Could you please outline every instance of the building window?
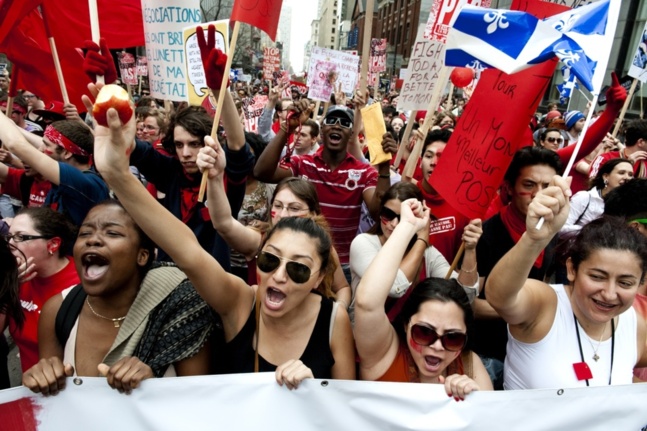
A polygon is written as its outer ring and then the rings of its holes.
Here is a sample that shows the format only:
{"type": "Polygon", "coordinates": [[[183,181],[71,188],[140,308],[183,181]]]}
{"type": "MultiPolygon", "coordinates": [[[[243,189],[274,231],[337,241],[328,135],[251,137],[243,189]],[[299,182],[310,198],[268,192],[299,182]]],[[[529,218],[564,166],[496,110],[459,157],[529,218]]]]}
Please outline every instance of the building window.
{"type": "Polygon", "coordinates": [[[331,30],[331,33],[334,34],[335,34],[335,30],[334,26],[331,30]]]}
{"type": "Polygon", "coordinates": [[[336,24],[336,20],[337,19],[333,18],[332,23],[334,26],[336,24]]]}

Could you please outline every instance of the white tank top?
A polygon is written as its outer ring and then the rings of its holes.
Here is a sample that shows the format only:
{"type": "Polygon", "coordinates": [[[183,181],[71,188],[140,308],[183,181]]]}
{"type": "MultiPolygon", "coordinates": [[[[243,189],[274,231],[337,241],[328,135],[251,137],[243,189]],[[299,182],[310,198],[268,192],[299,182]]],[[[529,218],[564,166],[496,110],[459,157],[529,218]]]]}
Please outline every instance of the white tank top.
{"type": "MultiPolygon", "coordinates": [[[[548,333],[543,339],[535,343],[525,343],[517,340],[508,332],[507,350],[504,369],[504,390],[586,387],[586,380],[577,380],[572,364],[582,362],[571,304],[563,285],[551,285],[557,295],[557,308],[553,324],[548,333]]],[[[613,368],[611,378],[611,385],[632,384],[632,371],[637,361],[637,321],[635,309],[631,307],[620,315],[615,329],[615,345],[613,355],[613,368]]],[[[589,380],[589,386],[604,386],[609,384],[609,376],[611,364],[612,346],[611,338],[601,343],[597,352],[599,358],[597,362],[592,359],[594,352],[593,346],[597,346],[599,340],[592,340],[580,326],[579,329],[581,344],[584,360],[591,370],[593,378],[589,380]]]]}

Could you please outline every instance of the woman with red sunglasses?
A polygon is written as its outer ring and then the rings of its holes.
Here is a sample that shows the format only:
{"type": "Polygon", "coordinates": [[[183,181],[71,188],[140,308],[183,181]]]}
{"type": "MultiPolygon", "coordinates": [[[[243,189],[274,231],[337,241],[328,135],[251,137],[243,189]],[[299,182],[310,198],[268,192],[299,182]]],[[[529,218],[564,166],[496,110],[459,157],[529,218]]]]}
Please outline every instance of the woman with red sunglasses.
{"type": "Polygon", "coordinates": [[[355,322],[354,331],[356,346],[360,359],[360,378],[364,380],[433,383],[444,384],[448,395],[459,401],[474,390],[492,390],[492,385],[486,370],[477,355],[466,349],[468,328],[473,320],[473,314],[466,294],[455,280],[428,278],[415,287],[392,325],[384,309],[384,303],[395,278],[400,263],[411,238],[428,224],[429,210],[417,199],[409,199],[401,203],[400,221],[369,267],[358,286],[355,299],[355,322]]]}

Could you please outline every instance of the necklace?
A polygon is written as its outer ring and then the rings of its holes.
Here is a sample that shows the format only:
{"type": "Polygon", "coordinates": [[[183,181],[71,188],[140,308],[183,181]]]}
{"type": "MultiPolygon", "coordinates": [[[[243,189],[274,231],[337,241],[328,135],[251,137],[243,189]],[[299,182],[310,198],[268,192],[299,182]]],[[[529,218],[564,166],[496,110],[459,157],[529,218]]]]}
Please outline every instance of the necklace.
{"type": "MultiPolygon", "coordinates": [[[[578,380],[585,380],[587,388],[589,385],[589,379],[593,378],[588,366],[584,360],[579,329],[579,323],[574,312],[573,314],[580,356],[582,362],[573,364],[578,380]],[[581,368],[582,364],[586,368],[586,372],[582,372],[581,368]]],[[[608,384],[611,385],[612,373],[614,360],[615,340],[615,322],[613,318],[611,320],[611,349],[610,362],[609,379],[608,384]]],[[[596,348],[593,358],[596,362],[599,358],[597,354],[597,350],[596,348]]],[[[599,349],[601,338],[598,347],[599,349]]]]}
{"type": "Polygon", "coordinates": [[[86,296],[86,302],[90,309],[93,314],[98,317],[103,319],[108,320],[113,322],[115,328],[119,328],[121,326],[121,322],[127,317],[125,316],[116,318],[112,318],[104,316],[96,312],[92,306],[89,300],[89,296],[86,296]]]}
{"type": "Polygon", "coordinates": [[[604,330],[606,329],[606,323],[605,326],[599,339],[596,347],[594,347],[593,342],[592,342],[590,337],[586,337],[590,344],[594,353],[592,357],[592,359],[596,362],[600,359],[599,355],[597,353],[600,347],[602,339],[604,334],[604,330]]]}

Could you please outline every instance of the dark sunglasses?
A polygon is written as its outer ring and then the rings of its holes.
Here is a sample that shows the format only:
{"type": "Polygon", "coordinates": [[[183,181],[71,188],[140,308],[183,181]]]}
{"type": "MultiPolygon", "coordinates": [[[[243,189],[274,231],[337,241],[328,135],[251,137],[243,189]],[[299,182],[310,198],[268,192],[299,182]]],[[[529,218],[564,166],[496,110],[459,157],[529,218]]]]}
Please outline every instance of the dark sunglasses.
{"type": "Polygon", "coordinates": [[[415,324],[411,326],[411,337],[416,344],[423,346],[432,346],[439,338],[442,345],[447,351],[460,351],[465,347],[467,340],[467,336],[465,333],[457,332],[448,332],[439,337],[437,332],[431,328],[420,324],[415,324]]]}
{"type": "Polygon", "coordinates": [[[322,124],[330,126],[334,125],[338,123],[341,127],[346,128],[351,128],[353,124],[352,121],[347,118],[337,117],[325,117],[322,124]]]}
{"type": "Polygon", "coordinates": [[[312,272],[308,266],[302,263],[279,257],[267,251],[261,251],[256,258],[256,265],[259,270],[265,273],[270,273],[276,270],[280,265],[282,260],[286,260],[286,271],[290,279],[297,284],[301,284],[306,282],[310,279],[312,272]]]}
{"type": "Polygon", "coordinates": [[[387,223],[397,218],[398,222],[400,221],[400,215],[395,213],[395,212],[388,208],[384,207],[381,210],[379,215],[383,222],[387,223]]]}
{"type": "Polygon", "coordinates": [[[561,144],[564,140],[563,138],[559,138],[549,137],[545,140],[551,143],[555,143],[556,142],[561,144]]]}

